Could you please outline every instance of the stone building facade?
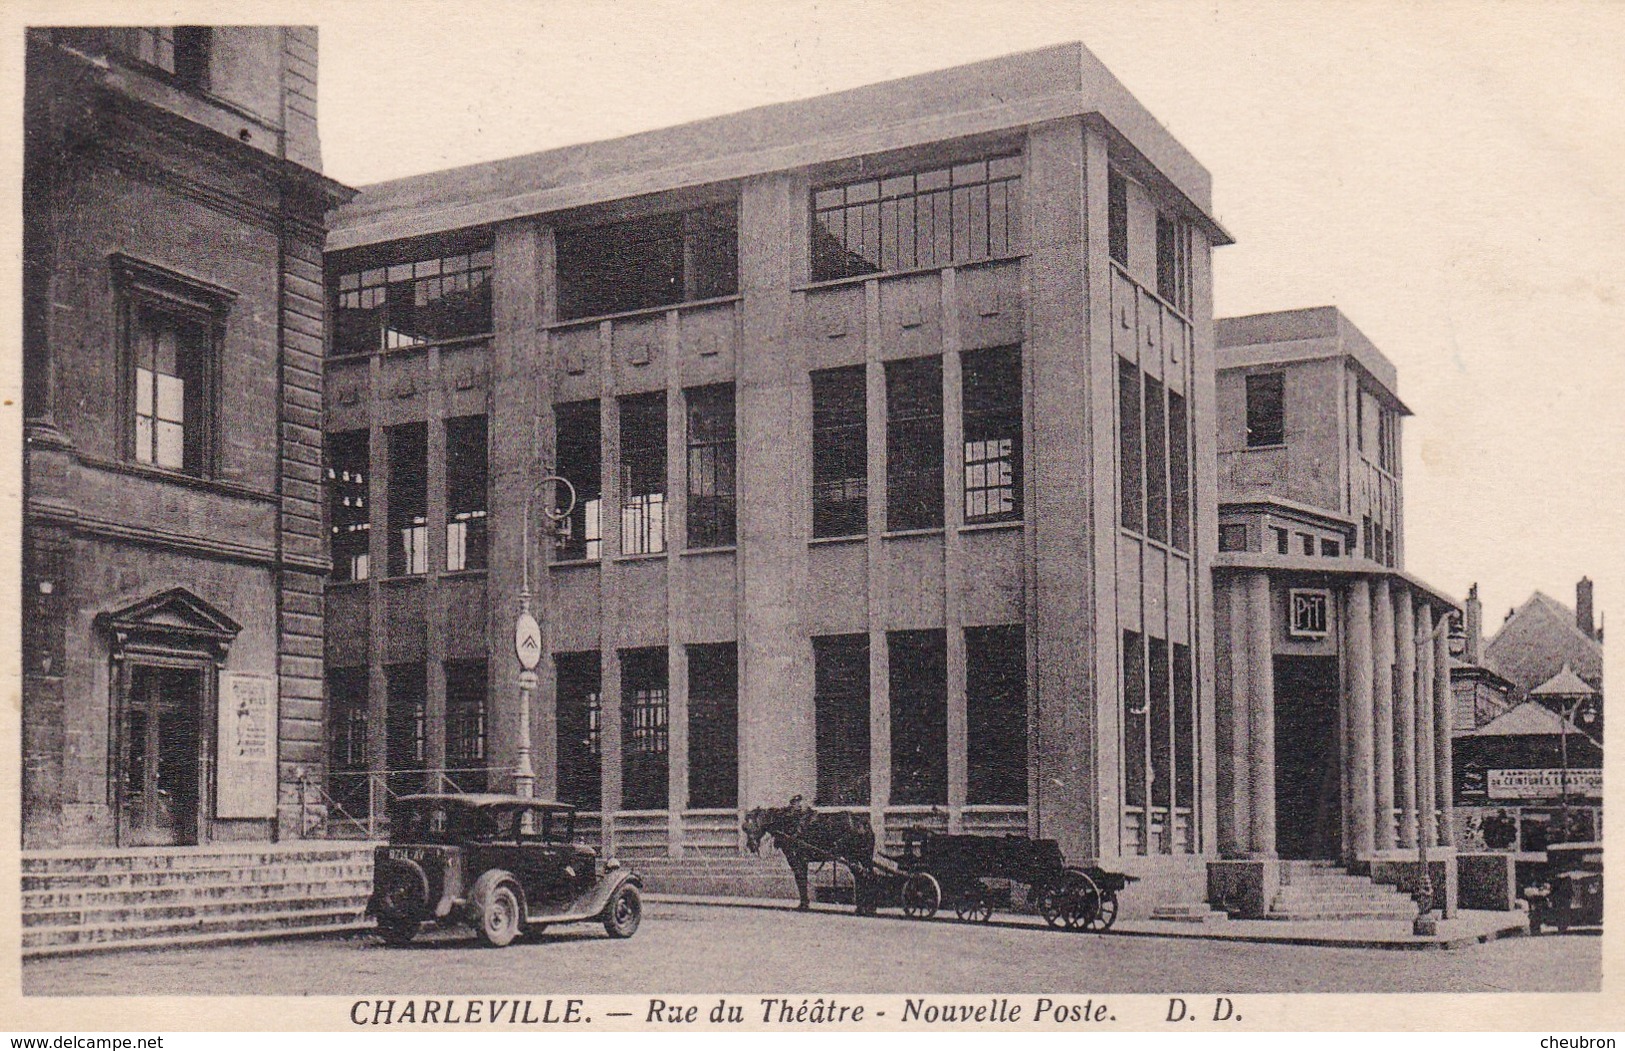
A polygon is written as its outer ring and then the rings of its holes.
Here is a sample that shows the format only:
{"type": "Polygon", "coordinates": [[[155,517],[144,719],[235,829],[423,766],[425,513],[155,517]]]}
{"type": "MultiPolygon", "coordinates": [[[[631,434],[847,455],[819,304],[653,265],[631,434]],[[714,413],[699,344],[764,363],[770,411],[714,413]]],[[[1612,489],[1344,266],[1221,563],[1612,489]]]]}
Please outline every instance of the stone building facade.
{"type": "Polygon", "coordinates": [[[298,775],[322,764],[322,587],[329,565],[321,531],[320,476],[324,308],[321,279],[324,214],[349,192],[321,175],[315,111],[316,32],[298,27],[126,27],[28,30],[25,99],[22,830],[24,847],[191,845],[298,834],[298,775]]]}
{"type": "Polygon", "coordinates": [[[528,718],[538,792],[580,804],[606,844],[627,855],[729,854],[739,851],[738,811],[801,797],[866,813],[888,842],[907,825],[1057,837],[1068,856],[1116,858],[1135,871],[1179,871],[1200,886],[1203,860],[1218,850],[1210,554],[1217,547],[1210,249],[1229,240],[1212,218],[1208,175],[1081,45],[1069,45],[679,127],[371,186],[336,213],[326,259],[331,326],[326,422],[333,577],[328,586],[329,797],[351,818],[378,811],[389,793],[425,785],[508,788],[519,761],[520,721],[528,718]],[[534,591],[545,635],[538,693],[521,711],[512,627],[522,586],[534,591]],[[567,513],[555,537],[543,537],[543,506],[567,513]]]}
{"type": "Polygon", "coordinates": [[[1214,564],[1218,862],[1211,869],[1210,896],[1246,913],[1261,913],[1279,890],[1284,861],[1332,861],[1392,883],[1417,858],[1419,839],[1448,870],[1453,845],[1451,735],[1454,710],[1449,647],[1457,603],[1404,571],[1401,420],[1411,413],[1398,396],[1394,366],[1334,307],[1221,319],[1217,325],[1218,549],[1214,564]]]}

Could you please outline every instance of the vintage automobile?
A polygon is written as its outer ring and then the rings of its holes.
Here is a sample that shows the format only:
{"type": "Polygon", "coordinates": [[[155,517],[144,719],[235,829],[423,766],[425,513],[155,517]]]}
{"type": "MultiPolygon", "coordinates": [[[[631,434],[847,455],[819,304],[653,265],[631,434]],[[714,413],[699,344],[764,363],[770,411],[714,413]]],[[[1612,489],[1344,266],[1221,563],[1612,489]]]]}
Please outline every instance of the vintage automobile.
{"type": "Polygon", "coordinates": [[[1524,895],[1528,902],[1531,932],[1538,934],[1544,925],[1553,925],[1562,933],[1572,926],[1600,926],[1603,921],[1602,862],[1602,844],[1597,842],[1552,843],[1546,848],[1547,861],[1543,875],[1537,883],[1524,889],[1524,895]]]}
{"type": "Polygon", "coordinates": [[[535,935],[548,925],[599,920],[611,938],[631,938],[641,922],[641,878],[614,859],[601,859],[594,848],[575,842],[573,806],[517,796],[493,794],[421,794],[401,797],[392,808],[390,841],[375,850],[373,892],[366,908],[385,940],[395,945],[409,943],[425,924],[452,926],[467,923],[489,946],[505,946],[523,934],[535,935]]]}

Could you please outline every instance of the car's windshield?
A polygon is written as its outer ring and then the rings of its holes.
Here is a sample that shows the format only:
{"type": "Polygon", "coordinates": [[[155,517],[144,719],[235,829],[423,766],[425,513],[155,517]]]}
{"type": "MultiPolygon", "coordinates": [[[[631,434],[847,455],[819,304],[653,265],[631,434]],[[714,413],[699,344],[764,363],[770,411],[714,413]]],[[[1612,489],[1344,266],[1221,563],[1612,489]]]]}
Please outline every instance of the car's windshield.
{"type": "Polygon", "coordinates": [[[455,844],[459,842],[570,842],[573,837],[573,812],[567,808],[557,809],[532,805],[471,806],[448,800],[416,800],[400,802],[393,811],[391,841],[398,843],[455,844]]]}

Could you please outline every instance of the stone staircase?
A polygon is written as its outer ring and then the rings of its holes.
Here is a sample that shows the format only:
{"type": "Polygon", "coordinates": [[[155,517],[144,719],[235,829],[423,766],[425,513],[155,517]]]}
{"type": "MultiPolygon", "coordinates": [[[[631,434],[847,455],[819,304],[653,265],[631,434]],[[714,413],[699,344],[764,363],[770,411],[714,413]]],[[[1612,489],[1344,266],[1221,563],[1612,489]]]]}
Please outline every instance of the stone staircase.
{"type": "Polygon", "coordinates": [[[1266,919],[1308,921],[1410,919],[1416,915],[1416,907],[1412,899],[1392,886],[1376,883],[1367,877],[1350,874],[1333,861],[1291,861],[1282,863],[1281,884],[1267,914],[1266,919]]]}
{"type": "MultiPolygon", "coordinates": [[[[798,894],[788,864],[774,851],[763,858],[750,855],[663,857],[630,857],[624,859],[626,864],[643,877],[648,893],[795,900],[798,894]]],[[[825,882],[829,873],[810,873],[810,883],[825,882]]]]}
{"type": "Polygon", "coordinates": [[[342,931],[368,926],[362,914],[372,883],[372,843],[298,841],[286,844],[248,844],[174,848],[86,849],[25,853],[22,858],[22,950],[25,957],[130,947],[152,947],[269,936],[342,931]]]}

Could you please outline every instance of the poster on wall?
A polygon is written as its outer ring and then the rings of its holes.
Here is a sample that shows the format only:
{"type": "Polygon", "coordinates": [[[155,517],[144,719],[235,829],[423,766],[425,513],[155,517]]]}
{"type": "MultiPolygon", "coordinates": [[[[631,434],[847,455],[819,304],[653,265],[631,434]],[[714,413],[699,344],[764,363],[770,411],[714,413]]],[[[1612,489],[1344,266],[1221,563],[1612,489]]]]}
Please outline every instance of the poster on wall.
{"type": "Polygon", "coordinates": [[[1598,768],[1570,768],[1566,774],[1560,769],[1540,768],[1536,769],[1490,769],[1487,778],[1488,797],[1492,799],[1527,799],[1559,797],[1566,787],[1568,795],[1602,799],[1602,770],[1598,768]]]}
{"type": "Polygon", "coordinates": [[[223,672],[220,677],[217,748],[217,818],[274,818],[276,814],[276,691],[274,678],[223,672]]]}

